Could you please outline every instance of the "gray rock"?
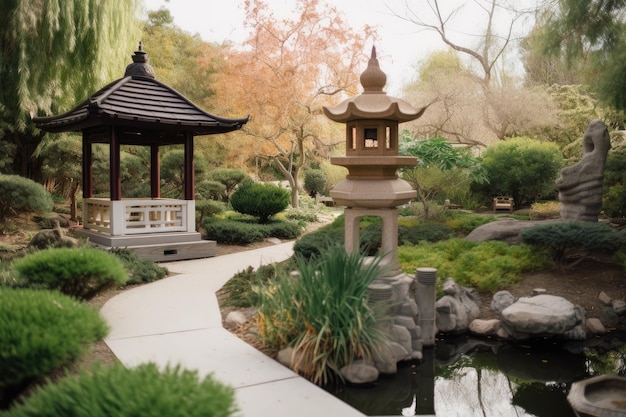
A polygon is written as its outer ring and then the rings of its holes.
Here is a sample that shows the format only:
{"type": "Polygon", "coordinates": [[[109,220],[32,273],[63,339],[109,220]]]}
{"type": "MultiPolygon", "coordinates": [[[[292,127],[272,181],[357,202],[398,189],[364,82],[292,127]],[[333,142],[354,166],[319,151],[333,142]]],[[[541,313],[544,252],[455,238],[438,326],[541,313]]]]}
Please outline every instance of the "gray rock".
{"type": "Polygon", "coordinates": [[[390,348],[382,348],[377,350],[374,354],[373,361],[374,365],[379,372],[385,374],[393,374],[397,373],[397,362],[395,358],[393,353],[390,348]]]}
{"type": "Polygon", "coordinates": [[[599,120],[593,120],[589,125],[583,137],[583,158],[574,165],[561,169],[561,177],[557,179],[555,184],[558,191],[560,206],[560,215],[562,220],[576,220],[597,222],[600,213],[602,204],[602,187],[605,165],[608,152],[611,147],[610,136],[605,124],[599,120]]]}
{"type": "Polygon", "coordinates": [[[57,248],[62,247],[76,247],[80,246],[80,242],[76,239],[67,235],[65,229],[62,228],[57,220],[53,220],[54,228],[41,230],[34,235],[29,243],[28,247],[33,247],[39,249],[43,249],[55,247],[57,248]]]}
{"type": "Polygon", "coordinates": [[[417,325],[416,325],[415,321],[412,317],[402,316],[396,316],[394,319],[394,323],[398,325],[402,326],[409,330],[411,330],[415,329],[417,325]]]}
{"type": "Polygon", "coordinates": [[[493,295],[492,300],[490,306],[491,310],[495,312],[500,315],[503,310],[508,307],[516,301],[512,294],[508,291],[503,290],[497,292],[493,295]]]}
{"type": "Polygon", "coordinates": [[[561,297],[550,295],[540,295],[533,297],[523,297],[501,312],[501,325],[512,338],[519,339],[535,336],[554,336],[573,337],[573,334],[566,334],[583,323],[584,314],[581,308],[561,297]]]}
{"type": "Polygon", "coordinates": [[[391,352],[393,358],[396,363],[402,361],[409,360],[413,350],[409,343],[408,351],[406,346],[396,342],[390,342],[388,346],[391,352]]]}
{"type": "Polygon", "coordinates": [[[598,318],[588,318],[585,323],[585,325],[590,334],[597,335],[601,335],[606,333],[606,329],[602,323],[598,318]]]}
{"type": "Polygon", "coordinates": [[[277,355],[277,361],[283,365],[287,367],[291,368],[294,353],[294,349],[292,347],[288,347],[280,350],[277,355]]]}
{"type": "Polygon", "coordinates": [[[405,327],[398,325],[393,325],[391,331],[391,338],[394,342],[399,344],[407,354],[413,350],[412,345],[412,338],[409,330],[405,327]]]}
{"type": "Polygon", "coordinates": [[[490,222],[475,229],[464,239],[475,242],[479,242],[492,240],[503,241],[510,244],[518,244],[520,241],[520,233],[523,229],[541,224],[546,224],[561,221],[559,220],[523,221],[511,219],[492,222],[490,222]]]}
{"type": "Polygon", "coordinates": [[[356,361],[353,363],[345,366],[340,369],[340,373],[348,383],[363,385],[361,384],[369,384],[374,382],[378,379],[379,375],[379,371],[375,367],[368,364],[364,362],[356,361]]]}
{"type": "Polygon", "coordinates": [[[616,328],[619,323],[619,318],[613,309],[612,305],[609,305],[604,307],[600,310],[599,317],[600,320],[606,328],[616,328]]]}
{"type": "Polygon", "coordinates": [[[598,295],[598,299],[605,305],[611,305],[613,300],[612,299],[611,297],[607,295],[604,291],[601,291],[598,295]]]}
{"type": "Polygon", "coordinates": [[[618,316],[626,315],[626,301],[622,300],[613,300],[612,305],[612,307],[615,312],[618,316]]]}
{"type": "Polygon", "coordinates": [[[471,322],[469,327],[469,331],[477,335],[482,336],[496,335],[500,327],[500,320],[496,319],[484,320],[480,319],[476,319],[471,322]]]}
{"type": "Polygon", "coordinates": [[[227,324],[234,325],[241,325],[245,324],[248,320],[247,316],[242,312],[240,311],[232,311],[227,314],[227,315],[225,319],[225,323],[227,324]]]}
{"type": "Polygon", "coordinates": [[[443,292],[446,294],[438,300],[435,305],[436,311],[436,325],[439,331],[456,333],[466,331],[469,327],[470,323],[480,315],[480,299],[477,293],[473,289],[462,287],[455,283],[452,278],[447,278],[443,284],[443,292]]]}

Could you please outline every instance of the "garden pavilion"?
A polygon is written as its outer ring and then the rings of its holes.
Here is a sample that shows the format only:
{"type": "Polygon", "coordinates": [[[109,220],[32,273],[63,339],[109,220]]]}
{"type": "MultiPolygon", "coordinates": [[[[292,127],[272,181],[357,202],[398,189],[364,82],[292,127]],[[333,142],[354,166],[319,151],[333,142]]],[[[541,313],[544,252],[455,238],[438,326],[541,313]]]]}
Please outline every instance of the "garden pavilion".
{"type": "Polygon", "coordinates": [[[247,122],[248,118],[223,118],[205,112],[172,88],[156,80],[154,71],[141,44],[132,57],[133,63],[127,66],[124,77],[109,84],[67,113],[56,116],[32,118],[37,127],[48,132],[82,132],[82,184],[83,190],[82,213],[83,228],[76,231],[96,244],[110,248],[123,247],[134,250],[141,257],[158,261],[200,258],[214,256],[217,242],[204,240],[195,229],[194,154],[194,136],[218,134],[238,130],[247,122]],[[150,198],[123,198],[121,188],[120,145],[146,146],[150,148],[150,198]],[[159,148],[167,145],[183,145],[184,151],[183,199],[161,198],[159,148]],[[109,144],[110,164],[109,177],[110,189],[108,198],[95,197],[93,186],[93,144],[109,144]]]}

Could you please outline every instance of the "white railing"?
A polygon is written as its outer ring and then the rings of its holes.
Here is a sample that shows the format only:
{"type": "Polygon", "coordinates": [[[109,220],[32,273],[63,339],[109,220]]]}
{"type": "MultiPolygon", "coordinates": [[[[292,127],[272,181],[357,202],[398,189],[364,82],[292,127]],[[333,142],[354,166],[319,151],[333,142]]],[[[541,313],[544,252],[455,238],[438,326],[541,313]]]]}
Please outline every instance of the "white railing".
{"type": "Polygon", "coordinates": [[[83,200],[83,228],[113,235],[140,234],[168,232],[195,231],[195,201],[191,200],[159,199],[126,199],[118,201],[112,201],[100,198],[89,198],[83,200]]]}

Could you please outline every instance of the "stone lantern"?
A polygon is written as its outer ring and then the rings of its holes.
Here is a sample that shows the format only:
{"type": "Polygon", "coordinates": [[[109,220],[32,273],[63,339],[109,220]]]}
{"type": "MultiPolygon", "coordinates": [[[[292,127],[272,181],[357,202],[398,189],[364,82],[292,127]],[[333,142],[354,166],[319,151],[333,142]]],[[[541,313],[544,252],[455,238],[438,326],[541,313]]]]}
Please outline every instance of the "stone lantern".
{"type": "Polygon", "coordinates": [[[385,276],[392,277],[402,273],[397,259],[398,219],[397,207],[416,197],[416,192],[409,183],[399,178],[397,174],[397,169],[404,166],[414,166],[417,162],[416,157],[398,156],[398,124],[419,118],[426,108],[416,108],[403,100],[389,96],[382,90],[386,83],[386,76],[379,66],[374,46],[366,71],[361,74],[360,79],[364,91],[361,95],[345,100],[334,108],[323,107],[325,115],[332,120],[346,124],[346,156],[330,158],[332,164],[346,167],[349,172],[345,180],[340,181],[329,194],[338,205],[346,206],[345,212],[345,248],[348,253],[359,249],[359,223],[364,216],[376,216],[382,219],[381,265],[387,268],[385,276]]]}

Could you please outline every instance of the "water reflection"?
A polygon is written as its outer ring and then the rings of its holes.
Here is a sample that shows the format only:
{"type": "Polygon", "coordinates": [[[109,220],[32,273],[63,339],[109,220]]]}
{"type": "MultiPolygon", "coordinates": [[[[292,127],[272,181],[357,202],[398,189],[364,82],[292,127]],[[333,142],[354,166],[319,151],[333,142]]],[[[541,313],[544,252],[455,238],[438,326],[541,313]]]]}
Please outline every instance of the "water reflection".
{"type": "Polygon", "coordinates": [[[458,416],[469,417],[576,417],[566,399],[572,382],[603,373],[626,375],[626,334],[614,334],[604,339],[595,339],[586,343],[537,343],[522,345],[504,344],[496,341],[458,337],[438,340],[434,349],[425,350],[423,362],[409,362],[400,364],[397,375],[381,377],[377,383],[368,387],[334,386],[326,389],[334,395],[369,416],[400,416],[403,409],[411,406],[414,395],[416,399],[416,415],[458,416]]]}

